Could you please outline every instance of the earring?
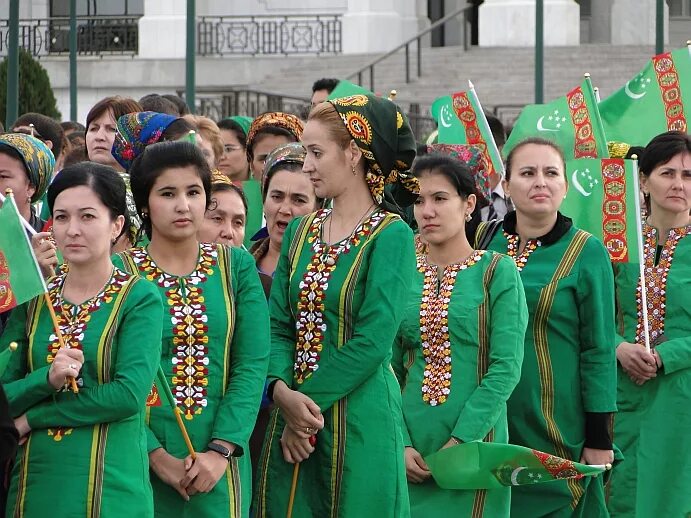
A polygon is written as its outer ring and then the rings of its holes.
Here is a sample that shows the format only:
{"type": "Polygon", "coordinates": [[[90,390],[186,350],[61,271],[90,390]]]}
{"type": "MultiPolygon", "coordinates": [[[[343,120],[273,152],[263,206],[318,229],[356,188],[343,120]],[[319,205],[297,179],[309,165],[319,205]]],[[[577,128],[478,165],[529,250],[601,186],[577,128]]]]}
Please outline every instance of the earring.
{"type": "Polygon", "coordinates": [[[472,218],[472,217],[471,213],[466,213],[465,217],[465,221],[468,222],[470,222],[472,218]]]}
{"type": "Polygon", "coordinates": [[[354,165],[351,165],[352,174],[355,176],[357,173],[354,165]]]}

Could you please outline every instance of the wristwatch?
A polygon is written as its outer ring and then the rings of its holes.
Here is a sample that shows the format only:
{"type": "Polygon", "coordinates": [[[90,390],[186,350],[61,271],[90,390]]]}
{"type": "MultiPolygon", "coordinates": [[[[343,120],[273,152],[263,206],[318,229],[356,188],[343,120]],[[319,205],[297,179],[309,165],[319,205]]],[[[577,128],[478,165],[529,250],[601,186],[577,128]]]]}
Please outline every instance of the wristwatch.
{"type": "Polygon", "coordinates": [[[230,461],[231,457],[231,451],[227,448],[217,443],[212,442],[207,445],[208,450],[213,451],[223,456],[226,460],[230,461]]]}

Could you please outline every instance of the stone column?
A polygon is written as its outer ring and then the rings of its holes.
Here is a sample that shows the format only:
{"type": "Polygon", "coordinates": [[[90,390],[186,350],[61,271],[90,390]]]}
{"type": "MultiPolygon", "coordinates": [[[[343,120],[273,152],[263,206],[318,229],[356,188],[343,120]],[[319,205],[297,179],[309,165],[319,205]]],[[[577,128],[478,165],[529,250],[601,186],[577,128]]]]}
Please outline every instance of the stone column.
{"type": "MultiPolygon", "coordinates": [[[[510,47],[527,47],[534,46],[535,40],[535,0],[486,0],[479,8],[479,45],[487,47],[505,46],[510,47]]],[[[580,40],[580,8],[574,0],[544,0],[544,40],[545,46],[563,46],[578,45],[580,40]]]]}
{"type": "Polygon", "coordinates": [[[591,0],[590,35],[590,39],[589,43],[611,43],[612,29],[612,0],[591,0]]]}
{"type": "MultiPolygon", "coordinates": [[[[656,0],[613,0],[611,15],[612,24],[611,43],[615,45],[654,45],[656,40],[656,0]]],[[[666,1],[664,7],[664,40],[667,44],[669,40],[669,11],[666,1]]]]}
{"type": "Polygon", "coordinates": [[[342,19],[343,54],[370,53],[383,53],[389,51],[404,41],[404,38],[414,36],[414,27],[403,27],[411,23],[404,24],[402,4],[410,4],[409,0],[398,2],[391,0],[348,0],[348,8],[342,19]]]}
{"type": "Polygon", "coordinates": [[[144,15],[139,21],[139,50],[138,57],[144,59],[184,59],[186,55],[186,0],[144,0],[144,15]]]}

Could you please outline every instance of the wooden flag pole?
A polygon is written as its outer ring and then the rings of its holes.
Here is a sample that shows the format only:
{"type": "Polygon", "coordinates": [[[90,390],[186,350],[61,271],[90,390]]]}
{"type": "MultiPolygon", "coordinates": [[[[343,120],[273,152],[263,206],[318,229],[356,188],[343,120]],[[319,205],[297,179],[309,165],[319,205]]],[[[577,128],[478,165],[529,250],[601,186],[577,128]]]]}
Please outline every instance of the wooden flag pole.
{"type": "Polygon", "coordinates": [[[651,353],[648,316],[647,293],[645,275],[645,263],[642,228],[643,222],[641,216],[639,175],[637,155],[631,155],[634,162],[634,169],[636,173],[634,176],[634,193],[635,191],[634,201],[637,218],[636,232],[639,261],[639,269],[641,289],[641,300],[643,324],[644,343],[647,353],[651,353]]]}
{"type": "Polygon", "coordinates": [[[177,406],[174,399],[162,368],[159,363],[156,379],[158,387],[159,397],[162,391],[169,406],[175,415],[178,426],[180,430],[189,453],[192,459],[196,461],[196,453],[194,449],[184,423],[182,419],[180,410],[177,406]]]}
{"type": "MultiPolygon", "coordinates": [[[[295,497],[297,485],[299,474],[300,463],[296,463],[294,467],[292,480],[287,510],[286,518],[292,518],[292,515],[295,497]]],[[[312,435],[309,439],[310,444],[313,446],[316,444],[316,436],[312,435]]]]}

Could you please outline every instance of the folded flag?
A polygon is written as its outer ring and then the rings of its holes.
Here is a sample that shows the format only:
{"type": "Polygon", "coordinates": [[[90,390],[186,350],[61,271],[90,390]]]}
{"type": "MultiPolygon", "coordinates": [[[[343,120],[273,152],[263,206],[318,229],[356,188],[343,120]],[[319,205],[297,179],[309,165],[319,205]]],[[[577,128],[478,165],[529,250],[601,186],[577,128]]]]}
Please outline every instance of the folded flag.
{"type": "Polygon", "coordinates": [[[438,126],[437,144],[461,144],[475,146],[480,150],[484,169],[490,177],[501,178],[503,174],[503,163],[483,110],[473,85],[470,81],[468,91],[464,92],[458,92],[436,99],[431,108],[431,113],[438,126]]]}
{"type": "Polygon", "coordinates": [[[561,147],[567,159],[578,158],[609,158],[606,136],[589,74],[586,74],[581,85],[573,89],[564,96],[546,104],[524,106],[501,153],[506,157],[519,142],[531,137],[539,137],[552,141],[561,147]]]}
{"type": "Polygon", "coordinates": [[[610,140],[625,142],[631,145],[644,146],[656,135],[672,130],[688,132],[686,105],[691,107],[691,47],[685,47],[674,51],[654,56],[640,72],[620,89],[599,103],[599,109],[602,119],[606,136],[610,140]]]}
{"type": "Polygon", "coordinates": [[[637,169],[637,161],[621,159],[581,159],[567,161],[566,168],[569,189],[560,209],[563,214],[573,219],[575,225],[599,238],[608,250],[612,262],[638,262],[637,229],[640,217],[636,202],[638,192],[636,179],[637,169]]]}
{"type": "Polygon", "coordinates": [[[0,313],[8,310],[48,291],[28,237],[22,223],[22,219],[17,208],[13,195],[9,191],[0,209],[0,274],[0,313]]]}
{"type": "Polygon", "coordinates": [[[339,81],[337,85],[327,98],[328,100],[360,94],[367,95],[374,95],[371,91],[365,88],[344,79],[339,81]]]}
{"type": "Polygon", "coordinates": [[[588,476],[596,476],[611,468],[611,465],[586,465],[518,445],[492,443],[473,441],[437,451],[424,459],[437,485],[444,489],[494,489],[509,486],[529,485],[567,479],[578,479],[588,476]]]}
{"type": "Polygon", "coordinates": [[[0,377],[2,377],[8,365],[11,358],[12,354],[17,348],[17,343],[12,341],[4,351],[0,352],[0,377]]]}

